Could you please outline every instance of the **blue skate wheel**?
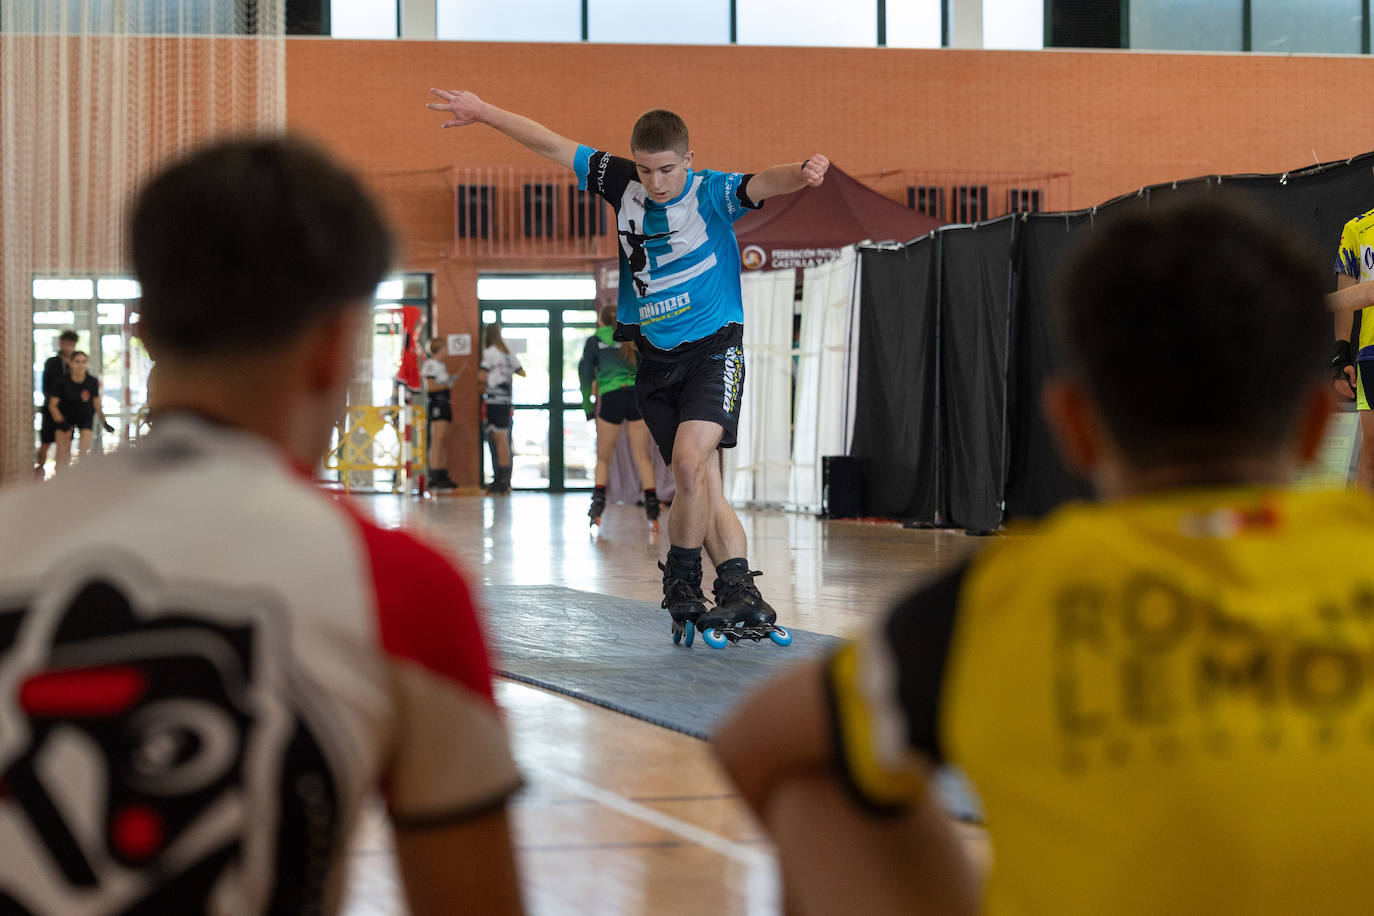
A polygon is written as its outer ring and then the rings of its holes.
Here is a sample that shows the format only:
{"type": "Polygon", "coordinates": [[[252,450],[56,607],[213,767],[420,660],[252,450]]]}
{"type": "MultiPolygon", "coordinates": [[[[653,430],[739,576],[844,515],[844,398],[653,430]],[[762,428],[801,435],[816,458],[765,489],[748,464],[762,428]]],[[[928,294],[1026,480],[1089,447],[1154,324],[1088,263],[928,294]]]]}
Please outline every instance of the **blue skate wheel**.
{"type": "Polygon", "coordinates": [[[683,632],[674,627],[672,634],[672,639],[674,644],[678,644],[682,641],[683,637],[683,632]]]}
{"type": "Polygon", "coordinates": [[[792,634],[785,628],[779,627],[769,632],[769,637],[777,646],[789,646],[792,642],[792,634]]]}
{"type": "Polygon", "coordinates": [[[722,649],[728,644],[728,640],[726,636],[715,628],[711,627],[702,631],[702,637],[704,642],[709,646],[716,649],[722,649]]]}
{"type": "Polygon", "coordinates": [[[693,645],[695,633],[695,629],[694,622],[688,619],[685,623],[685,642],[687,647],[691,647],[693,645]]]}

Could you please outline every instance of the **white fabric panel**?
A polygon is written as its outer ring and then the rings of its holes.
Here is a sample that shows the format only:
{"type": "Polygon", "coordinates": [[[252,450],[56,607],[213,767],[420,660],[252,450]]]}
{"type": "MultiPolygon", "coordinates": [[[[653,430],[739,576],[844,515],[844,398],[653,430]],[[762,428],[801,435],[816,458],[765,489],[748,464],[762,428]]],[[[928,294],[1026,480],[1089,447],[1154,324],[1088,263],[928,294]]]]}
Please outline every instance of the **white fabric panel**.
{"type": "Polygon", "coordinates": [[[791,360],[793,308],[795,277],[793,270],[749,272],[741,276],[744,317],[745,380],[737,447],[725,451],[724,495],[732,502],[783,504],[788,494],[792,384],[791,360]]]}
{"type": "Polygon", "coordinates": [[[860,262],[856,248],[850,247],[836,260],[804,270],[795,420],[788,505],[801,511],[820,511],[822,495],[822,456],[847,455],[853,432],[857,372],[859,311],[858,300],[860,262]]]}

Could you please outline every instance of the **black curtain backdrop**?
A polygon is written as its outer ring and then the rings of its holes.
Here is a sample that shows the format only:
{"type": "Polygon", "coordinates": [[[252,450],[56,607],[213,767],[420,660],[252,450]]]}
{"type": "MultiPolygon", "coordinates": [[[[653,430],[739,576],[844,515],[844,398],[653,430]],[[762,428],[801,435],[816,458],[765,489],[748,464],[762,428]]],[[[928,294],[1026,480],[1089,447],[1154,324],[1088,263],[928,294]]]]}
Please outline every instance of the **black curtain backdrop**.
{"type": "Polygon", "coordinates": [[[940,292],[940,357],[942,398],[941,421],[941,506],[944,523],[974,530],[996,529],[1002,517],[1005,415],[1013,259],[1009,257],[1019,225],[1016,217],[1010,216],[976,227],[957,227],[941,233],[942,281],[940,292]]]}
{"type": "Polygon", "coordinates": [[[937,324],[935,240],[929,237],[898,250],[866,250],[862,252],[860,342],[854,435],[850,454],[862,459],[864,514],[935,521],[937,508],[937,324]]]}
{"type": "Polygon", "coordinates": [[[1023,223],[1017,255],[1015,319],[1008,398],[1009,455],[1005,494],[1007,518],[1038,518],[1064,501],[1089,497],[1092,493],[1087,483],[1067,470],[1062,463],[1040,407],[1040,391],[1047,378],[1062,364],[1061,348],[1051,317],[1052,283],[1056,267],[1093,223],[1091,215],[1034,215],[1023,223]]]}
{"type": "Polygon", "coordinates": [[[1090,497],[1090,487],[1064,469],[1039,408],[1041,384],[1063,363],[1051,317],[1052,284],[1059,265],[1079,238],[1120,208],[1155,205],[1177,193],[1240,192],[1265,207],[1306,238],[1325,263],[1334,265],[1343,223],[1374,207],[1374,152],[1350,159],[1275,175],[1211,176],[1152,186],[1084,211],[1011,217],[973,226],[950,226],[900,249],[863,249],[856,423],[850,454],[863,459],[865,513],[975,529],[995,528],[1002,520],[1040,517],[1064,501],[1090,497]]]}

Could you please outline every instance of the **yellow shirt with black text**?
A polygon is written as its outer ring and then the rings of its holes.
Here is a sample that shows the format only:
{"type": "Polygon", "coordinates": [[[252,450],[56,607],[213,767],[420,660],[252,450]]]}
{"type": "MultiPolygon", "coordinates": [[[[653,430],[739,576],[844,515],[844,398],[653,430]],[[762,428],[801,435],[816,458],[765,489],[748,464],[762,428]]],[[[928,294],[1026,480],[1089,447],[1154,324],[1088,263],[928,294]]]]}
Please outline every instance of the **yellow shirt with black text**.
{"type": "Polygon", "coordinates": [[[929,765],[948,761],[967,771],[983,801],[995,859],[985,907],[990,914],[1306,914],[1374,911],[1374,551],[1374,500],[1352,493],[1247,489],[1182,491],[1113,503],[1064,507],[1027,535],[1007,538],[897,607],[872,633],[831,657],[827,670],[841,769],[862,802],[881,808],[907,806],[920,797],[929,765]]]}

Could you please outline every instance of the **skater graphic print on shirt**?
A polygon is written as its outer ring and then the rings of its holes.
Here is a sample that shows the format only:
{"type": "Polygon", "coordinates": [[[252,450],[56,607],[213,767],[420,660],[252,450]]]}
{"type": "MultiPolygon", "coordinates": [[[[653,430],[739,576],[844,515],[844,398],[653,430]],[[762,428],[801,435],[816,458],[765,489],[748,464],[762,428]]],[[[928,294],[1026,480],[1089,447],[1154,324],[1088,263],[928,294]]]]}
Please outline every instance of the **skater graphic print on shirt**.
{"type": "Polygon", "coordinates": [[[689,170],[681,195],[663,204],[651,201],[632,161],[580,145],[574,165],[581,188],[591,190],[610,202],[616,213],[621,247],[618,316],[621,337],[637,336],[639,341],[664,354],[683,344],[706,338],[729,324],[743,324],[743,312],[739,281],[739,253],[732,226],[747,210],[758,208],[744,191],[751,174],[689,170]]]}
{"type": "Polygon", "coordinates": [[[622,247],[627,248],[626,255],[633,281],[640,297],[646,296],[648,292],[648,281],[644,271],[648,261],[648,256],[644,246],[645,242],[669,237],[672,233],[668,232],[646,235],[637,232],[635,219],[628,220],[629,230],[620,230],[618,234],[625,243],[622,247]]]}

